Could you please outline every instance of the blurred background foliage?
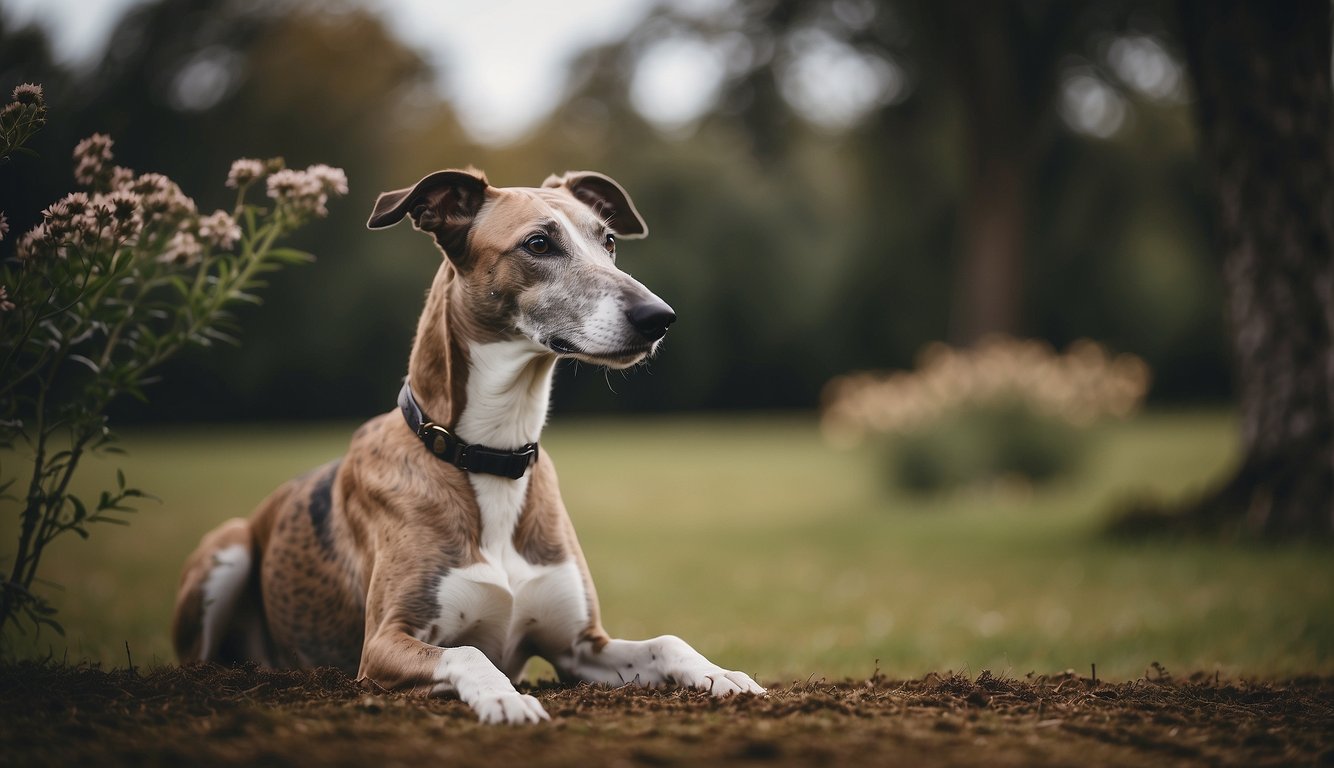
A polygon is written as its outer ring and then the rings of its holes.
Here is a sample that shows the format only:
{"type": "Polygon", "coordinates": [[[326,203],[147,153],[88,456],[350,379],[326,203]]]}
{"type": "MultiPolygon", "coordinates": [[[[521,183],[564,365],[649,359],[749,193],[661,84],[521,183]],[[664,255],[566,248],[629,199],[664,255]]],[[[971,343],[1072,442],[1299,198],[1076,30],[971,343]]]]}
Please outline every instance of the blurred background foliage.
{"type": "MultiPolygon", "coordinates": [[[[367,416],[392,407],[423,296],[440,258],[426,239],[404,227],[372,234],[363,223],[378,192],[407,186],[430,170],[474,164],[499,185],[536,185],[550,172],[586,168],[608,172],[630,190],[652,234],[622,249],[621,264],[676,307],[680,318],[657,360],[628,378],[570,365],[561,370],[557,411],[764,409],[814,408],[826,380],[850,370],[910,367],[919,348],[931,339],[966,345],[992,332],[1043,339],[1060,348],[1084,336],[1145,359],[1153,371],[1152,403],[1220,401],[1231,393],[1219,261],[1211,247],[1206,181],[1196,159],[1188,87],[1165,7],[1132,0],[982,4],[917,0],[662,2],[623,38],[581,51],[554,108],[513,141],[489,144],[469,135],[429,56],[398,40],[376,6],[344,3],[163,0],[133,7],[117,25],[102,59],[85,68],[57,64],[42,30],[0,20],[0,92],[26,81],[44,83],[53,119],[32,145],[39,158],[20,158],[0,176],[0,206],[19,233],[70,185],[70,146],[95,130],[112,134],[120,163],[170,175],[208,211],[231,202],[222,184],[232,158],[283,155],[292,167],[320,161],[347,169],[352,193],[292,245],[318,254],[316,264],[276,275],[264,306],[245,309],[243,347],[200,351],[166,370],[148,405],[125,406],[122,421],[293,420],[367,416]]],[[[534,42],[505,40],[496,55],[517,55],[534,42]]]]}

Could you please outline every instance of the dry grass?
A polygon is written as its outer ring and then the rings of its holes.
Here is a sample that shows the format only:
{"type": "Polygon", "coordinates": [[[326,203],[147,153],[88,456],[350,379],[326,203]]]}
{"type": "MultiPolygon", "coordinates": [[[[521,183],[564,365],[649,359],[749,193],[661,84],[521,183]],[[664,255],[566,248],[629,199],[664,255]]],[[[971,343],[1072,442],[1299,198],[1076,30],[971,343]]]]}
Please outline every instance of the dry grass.
{"type": "Polygon", "coordinates": [[[335,670],[277,672],[208,666],[159,668],[143,673],[26,663],[0,669],[0,763],[19,765],[485,765],[691,765],[732,762],[773,764],[1028,765],[1247,765],[1331,764],[1334,754],[1334,679],[1313,677],[1278,683],[1225,682],[1206,675],[1178,681],[1162,670],[1134,682],[1107,684],[1071,675],[1023,679],[929,675],[920,679],[798,683],[774,686],[769,696],[717,700],[695,692],[540,685],[532,689],[554,718],[547,724],[517,728],[480,726],[467,708],[456,700],[427,700],[367,690],[335,670]]]}

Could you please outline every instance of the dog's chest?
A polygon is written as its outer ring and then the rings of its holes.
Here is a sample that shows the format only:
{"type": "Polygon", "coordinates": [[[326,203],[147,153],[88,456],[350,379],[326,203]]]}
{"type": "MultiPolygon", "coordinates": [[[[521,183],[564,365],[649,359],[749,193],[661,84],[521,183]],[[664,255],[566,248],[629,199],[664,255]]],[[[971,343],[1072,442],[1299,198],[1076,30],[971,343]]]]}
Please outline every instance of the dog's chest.
{"type": "Polygon", "coordinates": [[[436,617],[420,631],[419,639],[444,647],[470,645],[478,648],[511,677],[519,675],[529,655],[555,653],[569,648],[589,623],[589,609],[581,570],[572,557],[555,564],[540,565],[529,562],[513,545],[512,534],[523,508],[527,480],[513,481],[476,475],[472,479],[483,521],[480,561],[448,571],[435,586],[436,617]]]}

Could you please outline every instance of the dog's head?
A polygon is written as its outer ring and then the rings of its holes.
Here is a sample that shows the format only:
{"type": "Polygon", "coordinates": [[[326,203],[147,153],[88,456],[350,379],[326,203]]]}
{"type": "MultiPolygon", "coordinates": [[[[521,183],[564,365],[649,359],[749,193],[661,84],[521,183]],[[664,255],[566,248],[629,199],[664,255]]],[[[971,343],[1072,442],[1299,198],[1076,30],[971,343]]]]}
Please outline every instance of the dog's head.
{"type": "Polygon", "coordinates": [[[499,188],[491,186],[479,170],[443,170],[427,176],[412,187],[380,194],[367,225],[372,229],[389,227],[408,215],[416,228],[431,235],[456,270],[481,333],[502,338],[524,337],[556,354],[615,368],[630,367],[651,355],[675,318],[672,308],[616,266],[616,239],[642,238],[648,229],[624,189],[612,179],[594,172],[572,172],[548,178],[541,188],[499,188]]]}

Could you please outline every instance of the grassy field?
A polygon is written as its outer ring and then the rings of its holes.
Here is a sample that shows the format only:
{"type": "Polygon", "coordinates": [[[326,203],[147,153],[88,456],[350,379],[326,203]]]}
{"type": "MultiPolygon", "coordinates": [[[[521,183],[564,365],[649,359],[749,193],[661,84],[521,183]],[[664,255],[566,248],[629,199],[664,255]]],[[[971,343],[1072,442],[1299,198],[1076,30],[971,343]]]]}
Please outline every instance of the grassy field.
{"type": "MultiPolygon", "coordinates": [[[[1334,559],[1327,548],[1218,545],[1206,542],[1129,542],[1106,539],[1099,531],[1117,504],[1142,496],[1170,499],[1199,491],[1228,468],[1235,443],[1231,418],[1221,413],[1154,414],[1101,429],[1080,473],[1037,491],[1010,486],[919,499],[886,490],[874,454],[826,448],[811,417],[681,417],[607,421],[558,419],[544,437],[598,586],[608,630],[624,638],[678,633],[718,663],[747,670],[768,684],[868,676],[877,668],[895,678],[949,671],[1019,676],[1096,668],[1102,680],[1133,680],[1155,661],[1174,671],[1271,678],[1307,673],[1334,674],[1334,559]]],[[[118,462],[132,482],[162,500],[145,503],[129,528],[104,527],[89,540],[62,540],[47,556],[42,575],[64,587],[54,595],[68,636],[41,635],[29,652],[123,668],[127,643],[138,666],[172,661],[166,630],[180,564],[203,532],[229,516],[244,515],[278,482],[341,453],[354,424],[282,428],[196,427],[130,433],[124,441],[130,456],[89,465],[79,484],[90,493],[111,482],[118,462]]],[[[6,512],[0,532],[0,553],[13,552],[13,515],[6,512]]]]}

